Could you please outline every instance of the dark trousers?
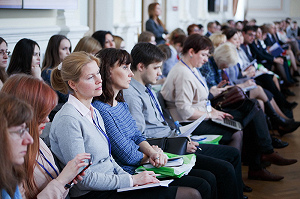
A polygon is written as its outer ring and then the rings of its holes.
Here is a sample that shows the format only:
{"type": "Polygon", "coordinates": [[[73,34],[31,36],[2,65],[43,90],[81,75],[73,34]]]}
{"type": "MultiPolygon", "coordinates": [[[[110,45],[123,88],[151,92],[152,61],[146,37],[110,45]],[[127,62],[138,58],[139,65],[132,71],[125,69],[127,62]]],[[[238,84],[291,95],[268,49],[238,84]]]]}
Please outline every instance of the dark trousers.
{"type": "Polygon", "coordinates": [[[217,181],[218,197],[224,199],[237,199],[242,198],[243,194],[243,185],[241,167],[241,160],[239,151],[236,148],[228,146],[220,145],[200,144],[199,147],[203,150],[197,150],[196,154],[197,158],[196,164],[193,168],[202,169],[209,171],[215,175],[217,181]]]}
{"type": "Polygon", "coordinates": [[[287,107],[288,102],[287,101],[285,98],[285,96],[279,91],[277,87],[273,81],[273,75],[265,74],[260,76],[259,76],[255,78],[257,84],[270,91],[273,95],[274,99],[278,105],[281,109],[287,107]]]}
{"type": "Polygon", "coordinates": [[[243,132],[243,146],[249,162],[249,170],[258,170],[261,168],[260,163],[260,157],[262,153],[272,153],[273,151],[272,141],[266,121],[264,113],[261,108],[259,108],[257,100],[252,99],[250,100],[246,100],[242,107],[236,110],[226,109],[224,111],[233,115],[234,119],[242,123],[244,127],[243,132]]]}
{"type": "Polygon", "coordinates": [[[172,187],[156,187],[150,188],[131,191],[121,192],[118,193],[116,190],[108,191],[91,191],[88,193],[79,197],[70,197],[73,199],[142,199],[140,198],[147,199],[174,199],[176,196],[177,188],[179,187],[174,186],[172,187]]]}
{"type": "Polygon", "coordinates": [[[211,171],[206,171],[201,169],[197,169],[194,167],[190,172],[189,174],[178,179],[174,179],[174,181],[169,185],[171,186],[186,187],[190,187],[196,189],[201,193],[202,199],[217,199],[217,184],[215,175],[210,172],[211,171]]]}

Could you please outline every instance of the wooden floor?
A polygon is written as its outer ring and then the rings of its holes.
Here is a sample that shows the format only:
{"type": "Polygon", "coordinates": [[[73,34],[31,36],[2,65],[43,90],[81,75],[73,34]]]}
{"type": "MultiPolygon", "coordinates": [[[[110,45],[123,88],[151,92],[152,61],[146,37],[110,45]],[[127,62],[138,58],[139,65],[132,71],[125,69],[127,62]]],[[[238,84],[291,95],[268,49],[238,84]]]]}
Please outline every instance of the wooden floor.
{"type": "MultiPolygon", "coordinates": [[[[283,157],[288,158],[295,158],[299,160],[296,164],[288,166],[280,166],[272,165],[266,169],[271,172],[285,177],[284,179],[278,182],[271,182],[252,180],[248,180],[247,176],[248,168],[249,167],[243,166],[243,177],[245,184],[253,188],[253,192],[249,193],[243,193],[251,199],[300,199],[300,127],[295,132],[286,135],[281,138],[283,141],[287,141],[290,145],[288,147],[281,149],[276,149],[283,157]]],[[[296,86],[296,87],[289,88],[297,95],[294,97],[289,97],[288,99],[291,103],[291,101],[295,101],[299,104],[293,111],[295,120],[300,122],[300,86],[296,86]]]]}

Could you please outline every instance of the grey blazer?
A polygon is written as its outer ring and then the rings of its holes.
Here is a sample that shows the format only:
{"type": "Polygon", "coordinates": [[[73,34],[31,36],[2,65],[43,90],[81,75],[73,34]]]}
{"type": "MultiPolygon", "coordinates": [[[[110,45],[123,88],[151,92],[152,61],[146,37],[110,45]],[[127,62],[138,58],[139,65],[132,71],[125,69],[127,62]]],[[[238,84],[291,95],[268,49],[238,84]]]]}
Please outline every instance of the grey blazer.
{"type": "MultiPolygon", "coordinates": [[[[109,156],[109,149],[107,139],[86,117],[82,116],[72,104],[66,103],[55,116],[50,129],[50,137],[51,149],[60,161],[62,167],[64,167],[68,161],[72,160],[77,154],[85,152],[93,154],[93,164],[85,172],[86,174],[81,181],[70,190],[71,197],[77,197],[85,194],[92,190],[96,191],[113,190],[130,186],[130,174],[126,173],[114,160],[113,158],[109,156]]],[[[96,109],[96,114],[103,124],[102,118],[99,112],[96,109]]]]}

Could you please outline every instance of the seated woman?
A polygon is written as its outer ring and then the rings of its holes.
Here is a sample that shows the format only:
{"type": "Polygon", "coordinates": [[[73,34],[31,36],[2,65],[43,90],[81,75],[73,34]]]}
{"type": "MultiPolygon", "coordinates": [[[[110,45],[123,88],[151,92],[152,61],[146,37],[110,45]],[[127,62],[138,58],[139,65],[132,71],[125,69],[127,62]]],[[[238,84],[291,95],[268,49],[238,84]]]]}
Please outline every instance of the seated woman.
{"type": "MultiPolygon", "coordinates": [[[[46,50],[42,66],[42,71],[41,75],[44,81],[50,86],[51,86],[50,80],[52,69],[60,64],[65,58],[65,57],[69,55],[72,49],[71,50],[71,45],[70,41],[66,36],[62,35],[53,35],[49,40],[46,50]]],[[[50,121],[52,121],[54,116],[61,107],[67,100],[68,96],[63,94],[59,92],[56,92],[58,96],[58,104],[50,113],[49,117],[50,121]]]]}
{"type": "Polygon", "coordinates": [[[6,72],[6,71],[8,56],[10,53],[10,51],[8,51],[8,46],[6,41],[1,37],[0,38],[0,91],[2,87],[4,82],[5,82],[8,76],[6,72]]]}
{"type": "Polygon", "coordinates": [[[86,36],[82,38],[81,38],[77,44],[73,52],[86,51],[84,52],[90,53],[94,55],[102,49],[102,48],[99,42],[94,38],[90,36],[86,36]]]}
{"type": "Polygon", "coordinates": [[[7,73],[9,76],[13,74],[22,73],[26,74],[31,75],[40,79],[42,79],[41,75],[40,60],[40,48],[38,44],[34,41],[30,39],[22,38],[24,39],[19,40],[15,46],[13,53],[11,57],[9,65],[7,69],[7,73]]]}
{"type": "MultiPolygon", "coordinates": [[[[8,93],[26,102],[32,106],[33,110],[33,118],[29,123],[29,134],[33,137],[34,143],[28,147],[28,151],[25,157],[25,163],[26,179],[20,188],[23,199],[28,198],[65,198],[68,193],[68,188],[66,188],[66,184],[73,180],[77,176],[77,179],[81,180],[82,178],[76,174],[78,174],[78,170],[82,167],[88,165],[82,160],[91,158],[89,154],[78,154],[74,159],[70,161],[60,174],[58,168],[56,167],[52,153],[43,141],[39,136],[41,135],[46,123],[49,122],[48,115],[57,103],[57,97],[55,92],[45,83],[43,81],[31,76],[22,74],[18,74],[11,77],[6,81],[2,89],[2,92],[8,93]]],[[[77,183],[76,180],[73,182],[77,183]]]]}
{"type": "Polygon", "coordinates": [[[126,46],[125,48],[125,42],[123,38],[119,36],[115,35],[113,37],[115,42],[116,48],[119,49],[125,50],[126,46]]]}
{"type": "MultiPolygon", "coordinates": [[[[175,120],[184,121],[192,121],[197,119],[211,110],[206,108],[210,105],[208,99],[209,91],[204,78],[194,67],[201,67],[208,59],[209,50],[212,45],[211,41],[207,38],[196,34],[188,37],[183,48],[183,55],[181,60],[170,72],[163,87],[161,92],[172,115],[175,120]]],[[[283,165],[295,164],[298,161],[294,159],[285,159],[278,155],[273,149],[267,125],[262,111],[251,101],[247,101],[247,106],[243,107],[243,111],[236,112],[235,110],[229,110],[236,120],[239,120],[245,128],[250,121],[251,123],[250,127],[256,128],[256,131],[248,131],[243,135],[250,139],[246,142],[252,147],[250,151],[248,151],[249,156],[249,173],[248,178],[255,179],[271,180],[273,181],[280,180],[284,177],[275,175],[270,173],[260,166],[260,161],[257,164],[261,154],[264,161],[268,160],[274,164],[283,165]]],[[[203,121],[197,128],[199,134],[212,134],[223,133],[224,130],[218,125],[212,123],[209,119],[208,121],[203,121]]],[[[211,108],[212,110],[208,118],[221,118],[232,115],[211,108]]]]}
{"type": "Polygon", "coordinates": [[[0,198],[5,199],[15,198],[17,199],[22,198],[18,185],[24,180],[26,176],[22,165],[24,164],[24,157],[28,149],[28,145],[32,144],[33,140],[28,131],[26,124],[29,123],[33,115],[31,106],[22,101],[17,99],[13,96],[0,92],[0,118],[1,122],[0,129],[0,164],[1,168],[0,173],[0,187],[1,193],[0,198]]]}
{"type": "MultiPolygon", "coordinates": [[[[102,117],[96,109],[91,105],[93,97],[102,95],[102,83],[101,76],[99,72],[99,60],[92,55],[84,52],[74,52],[63,61],[62,68],[55,68],[52,73],[52,84],[55,89],[66,94],[72,92],[69,96],[68,101],[56,115],[52,123],[50,133],[51,148],[58,158],[60,162],[64,165],[79,153],[87,152],[92,154],[94,158],[93,164],[87,170],[83,180],[76,185],[71,190],[71,198],[100,198],[140,198],[144,197],[153,198],[202,198],[197,190],[186,187],[161,187],[146,189],[135,190],[134,193],[130,192],[117,192],[117,188],[124,188],[158,182],[153,172],[143,172],[136,175],[132,175],[126,172],[116,163],[111,154],[111,150],[112,144],[106,133],[102,117]]],[[[158,157],[163,159],[163,155],[157,152],[154,158],[158,157]]],[[[154,159],[156,163],[159,163],[158,159],[154,159]]]]}
{"type": "Polygon", "coordinates": [[[106,31],[100,30],[95,32],[94,32],[92,36],[94,38],[99,42],[102,48],[102,49],[107,48],[114,48],[116,47],[115,44],[113,36],[111,32],[110,31],[106,31]]]}
{"type": "Polygon", "coordinates": [[[144,31],[139,35],[138,39],[138,43],[144,42],[154,44],[152,45],[156,45],[155,36],[152,32],[146,31],[144,31]]]}

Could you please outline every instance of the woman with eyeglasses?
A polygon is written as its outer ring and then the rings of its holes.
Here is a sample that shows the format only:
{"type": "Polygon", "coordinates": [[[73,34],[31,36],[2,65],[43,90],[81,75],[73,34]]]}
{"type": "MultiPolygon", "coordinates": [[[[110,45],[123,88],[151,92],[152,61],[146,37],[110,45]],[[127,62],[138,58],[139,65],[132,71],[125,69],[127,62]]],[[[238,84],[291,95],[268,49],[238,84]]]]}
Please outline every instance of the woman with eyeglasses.
{"type": "Polygon", "coordinates": [[[8,57],[10,53],[10,51],[8,51],[8,45],[6,41],[1,37],[0,38],[0,89],[2,88],[3,84],[6,80],[8,76],[6,72],[7,63],[8,57]]]}
{"type": "Polygon", "coordinates": [[[25,163],[24,167],[26,174],[25,180],[20,189],[23,198],[53,198],[51,199],[65,198],[68,193],[68,188],[71,188],[67,184],[72,181],[77,184],[77,180],[82,180],[82,176],[77,176],[80,168],[88,164],[83,161],[90,158],[90,154],[85,153],[79,154],[67,164],[60,174],[58,169],[54,162],[54,158],[50,150],[39,136],[40,136],[47,122],[49,122],[48,116],[50,112],[57,104],[57,97],[55,92],[43,81],[30,75],[18,74],[9,78],[5,83],[2,89],[3,92],[10,94],[19,99],[23,100],[32,106],[33,110],[33,119],[28,124],[30,135],[33,137],[34,143],[28,147],[28,151],[25,157],[25,163]]]}
{"type": "Polygon", "coordinates": [[[1,121],[0,130],[0,187],[1,193],[0,198],[4,199],[8,199],[13,198],[17,199],[21,198],[21,194],[18,186],[25,178],[25,173],[23,168],[24,158],[27,152],[28,145],[32,144],[34,139],[29,135],[26,123],[30,122],[32,118],[33,114],[32,110],[30,106],[24,102],[10,95],[4,93],[0,93],[0,119],[1,121]]]}

